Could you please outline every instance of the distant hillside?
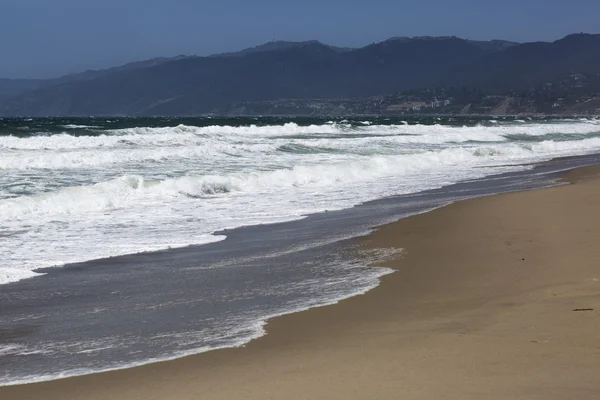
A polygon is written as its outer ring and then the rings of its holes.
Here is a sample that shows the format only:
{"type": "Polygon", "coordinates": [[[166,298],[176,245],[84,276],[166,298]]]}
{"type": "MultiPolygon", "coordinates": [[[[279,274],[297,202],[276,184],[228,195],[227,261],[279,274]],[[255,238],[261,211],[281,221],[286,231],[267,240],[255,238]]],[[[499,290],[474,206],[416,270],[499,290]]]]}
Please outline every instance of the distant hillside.
{"type": "MultiPolygon", "coordinates": [[[[309,45],[323,45],[321,42],[314,40],[310,41],[297,42],[291,41],[272,41],[264,44],[234,52],[216,54],[211,57],[229,57],[233,56],[237,57],[255,53],[285,50],[302,47],[309,45]]],[[[324,45],[332,50],[336,52],[343,52],[353,50],[352,48],[346,48],[324,45]]]]}
{"type": "Polygon", "coordinates": [[[5,115],[51,116],[58,115],[194,115],[220,112],[233,104],[272,101],[283,99],[330,99],[366,97],[425,88],[461,86],[504,93],[538,86],[576,74],[593,75],[600,71],[600,35],[579,34],[551,43],[529,43],[521,44],[503,41],[482,42],[449,37],[394,38],[357,49],[340,49],[317,42],[272,42],[239,52],[206,57],[183,57],[175,59],[159,59],[101,71],[94,71],[56,81],[52,84],[14,96],[0,110],[5,115]]]}
{"type": "Polygon", "coordinates": [[[523,90],[563,78],[571,74],[594,75],[600,72],[600,35],[574,34],[552,43],[539,42],[527,43],[516,46],[511,46],[503,51],[492,53],[464,67],[452,69],[441,83],[443,85],[463,85],[477,87],[483,90],[499,92],[506,92],[512,90],[523,90]]]}
{"type": "Polygon", "coordinates": [[[192,57],[190,56],[181,55],[176,57],[170,58],[160,57],[147,60],[129,63],[124,65],[101,70],[90,70],[80,73],[69,74],[56,79],[46,81],[45,86],[57,85],[67,83],[94,79],[114,73],[134,70],[153,67],[169,62],[171,62],[192,57]]]}
{"type": "Polygon", "coordinates": [[[0,104],[10,98],[18,95],[25,92],[37,89],[43,84],[44,80],[24,79],[0,79],[0,104]]]}
{"type": "Polygon", "coordinates": [[[74,82],[90,80],[94,79],[117,72],[146,68],[162,64],[168,62],[188,58],[188,56],[179,56],[172,58],[156,58],[127,64],[102,70],[90,70],[80,73],[69,74],[58,78],[48,79],[0,79],[0,108],[2,102],[27,92],[43,88],[74,82]]]}
{"type": "MultiPolygon", "coordinates": [[[[470,40],[464,40],[469,44],[479,48],[487,52],[495,52],[503,50],[513,46],[519,45],[520,43],[501,40],[482,41],[470,40]]],[[[393,37],[387,40],[388,41],[408,42],[439,41],[445,41],[454,39],[463,40],[454,36],[437,37],[427,36],[422,36],[418,37],[393,37]]]]}

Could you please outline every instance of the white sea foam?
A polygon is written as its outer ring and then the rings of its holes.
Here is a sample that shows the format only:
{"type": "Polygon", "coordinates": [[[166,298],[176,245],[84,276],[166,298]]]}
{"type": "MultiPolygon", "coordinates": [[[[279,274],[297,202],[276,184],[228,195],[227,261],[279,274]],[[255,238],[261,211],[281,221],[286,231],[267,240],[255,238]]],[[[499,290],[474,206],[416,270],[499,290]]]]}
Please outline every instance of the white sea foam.
{"type": "Polygon", "coordinates": [[[4,152],[0,160],[0,170],[59,169],[95,168],[104,166],[154,162],[164,163],[176,160],[216,164],[228,156],[239,157],[268,158],[269,153],[285,146],[296,146],[315,152],[332,152],[339,156],[343,154],[392,154],[419,151],[419,147],[426,149],[428,145],[447,145],[477,142],[507,142],[510,135],[521,135],[534,137],[558,135],[580,137],[581,135],[600,134],[600,125],[593,121],[578,124],[570,123],[515,125],[505,125],[490,127],[454,127],[439,125],[373,125],[350,128],[346,125],[335,124],[303,127],[292,123],[277,127],[273,126],[228,127],[214,126],[201,128],[181,125],[173,128],[136,128],[117,130],[97,136],[76,136],[64,134],[23,138],[15,136],[0,136],[0,151],[4,152]]]}
{"type": "Polygon", "coordinates": [[[600,138],[581,141],[577,144],[569,142],[562,143],[544,142],[529,146],[516,145],[504,146],[499,145],[447,148],[440,151],[428,151],[410,154],[355,157],[352,161],[339,162],[327,164],[303,165],[266,171],[238,172],[222,175],[186,176],[174,179],[158,180],[147,180],[141,176],[124,176],[89,186],[69,187],[50,193],[0,200],[0,221],[32,216],[71,214],[113,210],[139,206],[146,199],[160,199],[168,201],[176,197],[207,198],[208,196],[238,192],[251,195],[258,195],[271,192],[296,191],[306,188],[310,190],[325,189],[372,181],[376,179],[397,177],[429,171],[437,171],[440,167],[470,164],[476,166],[484,157],[486,162],[515,160],[549,152],[594,147],[600,147],[600,138]]]}
{"type": "MultiPolygon", "coordinates": [[[[14,267],[9,268],[7,267],[0,267],[0,284],[4,284],[34,277],[41,274],[36,273],[31,270],[21,267],[20,268],[14,267]]],[[[0,355],[2,354],[2,350],[0,348],[0,355]]]]}
{"type": "Polygon", "coordinates": [[[98,126],[82,125],[72,124],[68,124],[66,125],[61,125],[61,127],[68,129],[99,129],[102,127],[98,126]]]}
{"type": "Polygon", "coordinates": [[[339,123],[305,126],[290,123],[279,126],[216,126],[202,127],[184,126],[153,128],[142,127],[107,131],[97,135],[77,136],[66,133],[34,137],[0,136],[0,231],[6,255],[0,261],[0,284],[32,276],[36,268],[117,255],[204,243],[223,239],[212,235],[215,231],[247,225],[297,219],[308,213],[345,208],[375,198],[436,188],[466,179],[476,179],[493,173],[526,168],[506,165],[547,160],[551,158],[600,151],[600,120],[587,119],[546,123],[499,122],[491,126],[456,127],[440,125],[379,125],[339,123]]]}
{"type": "Polygon", "coordinates": [[[113,130],[96,136],[75,136],[65,133],[56,135],[27,137],[9,136],[0,137],[0,149],[45,150],[63,150],[143,146],[168,146],[202,144],[207,141],[220,139],[230,143],[239,140],[275,137],[321,135],[327,134],[346,135],[350,138],[357,134],[374,135],[382,134],[401,135],[395,140],[419,143],[437,143],[475,141],[505,141],[504,135],[520,134],[534,136],[558,134],[588,134],[600,131],[600,123],[595,120],[587,120],[583,123],[523,124],[514,124],[495,126],[458,127],[443,125],[369,125],[354,127],[348,124],[332,124],[301,126],[291,122],[281,126],[219,126],[197,127],[181,125],[175,127],[155,128],[142,127],[113,130]],[[413,139],[403,135],[414,135],[413,139]]]}

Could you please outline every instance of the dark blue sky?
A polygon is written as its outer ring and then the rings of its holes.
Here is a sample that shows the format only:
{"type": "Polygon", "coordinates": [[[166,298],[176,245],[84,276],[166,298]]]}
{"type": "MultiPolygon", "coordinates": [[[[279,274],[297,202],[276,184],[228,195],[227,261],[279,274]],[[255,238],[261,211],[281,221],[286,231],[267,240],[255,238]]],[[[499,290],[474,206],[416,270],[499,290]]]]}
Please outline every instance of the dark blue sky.
{"type": "Polygon", "coordinates": [[[204,55],[249,47],[272,40],[304,40],[317,39],[329,44],[341,46],[361,46],[393,36],[452,35],[474,39],[502,39],[518,41],[553,40],[574,32],[600,32],[600,0],[505,0],[499,1],[477,0],[372,0],[368,1],[330,0],[277,1],[263,0],[11,0],[0,0],[0,77],[18,78],[49,77],[90,69],[103,68],[141,59],[182,54],[204,55]]]}

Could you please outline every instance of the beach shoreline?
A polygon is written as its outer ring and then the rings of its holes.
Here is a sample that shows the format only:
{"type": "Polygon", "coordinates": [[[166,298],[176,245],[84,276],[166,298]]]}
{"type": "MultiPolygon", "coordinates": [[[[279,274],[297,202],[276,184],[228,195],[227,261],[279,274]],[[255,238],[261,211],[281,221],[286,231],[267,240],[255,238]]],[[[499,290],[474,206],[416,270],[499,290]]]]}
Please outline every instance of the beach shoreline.
{"type": "Polygon", "coordinates": [[[599,165],[566,172],[563,179],[574,184],[465,200],[380,227],[370,235],[357,239],[368,248],[404,248],[404,255],[383,265],[397,270],[382,279],[381,285],[364,295],[353,297],[334,305],[278,317],[268,321],[267,334],[240,348],[217,350],[185,358],[127,369],[32,384],[0,387],[0,397],[10,399],[98,399],[287,398],[291,399],[344,398],[544,398],[598,398],[600,387],[595,371],[600,370],[600,341],[593,335],[600,327],[600,268],[593,263],[600,258],[594,239],[600,232],[600,217],[593,200],[600,194],[599,165]]]}

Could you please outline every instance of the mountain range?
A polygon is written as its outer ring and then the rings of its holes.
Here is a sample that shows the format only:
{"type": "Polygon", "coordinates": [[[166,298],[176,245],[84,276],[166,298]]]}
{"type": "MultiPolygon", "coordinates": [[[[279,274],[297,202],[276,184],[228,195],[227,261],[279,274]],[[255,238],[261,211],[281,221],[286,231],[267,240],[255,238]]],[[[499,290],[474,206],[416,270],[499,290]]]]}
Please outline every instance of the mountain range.
{"type": "Polygon", "coordinates": [[[317,41],[299,42],[272,42],[235,53],[225,53],[206,57],[188,56],[152,59],[103,70],[85,72],[48,80],[0,80],[0,116],[134,116],[218,114],[237,102],[260,102],[284,99],[331,99],[367,97],[427,88],[462,87],[500,94],[529,90],[577,74],[595,82],[600,75],[600,35],[574,34],[553,42],[516,43],[505,41],[476,41],[450,37],[396,37],[356,49],[333,47],[317,41]]]}

